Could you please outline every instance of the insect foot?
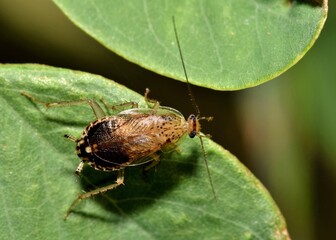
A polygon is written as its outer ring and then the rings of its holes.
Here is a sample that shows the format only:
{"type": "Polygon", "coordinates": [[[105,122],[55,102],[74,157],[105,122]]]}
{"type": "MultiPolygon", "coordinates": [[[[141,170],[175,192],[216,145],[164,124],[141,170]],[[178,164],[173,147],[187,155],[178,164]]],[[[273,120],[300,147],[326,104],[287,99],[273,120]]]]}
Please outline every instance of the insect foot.
{"type": "Polygon", "coordinates": [[[75,205],[77,205],[78,202],[84,199],[92,197],[99,194],[102,194],[108,191],[116,188],[121,185],[124,185],[124,169],[122,169],[118,171],[118,176],[116,182],[113,184],[108,185],[91,191],[80,195],[74,200],[68,209],[65,214],[64,219],[66,221],[68,217],[75,205]]]}

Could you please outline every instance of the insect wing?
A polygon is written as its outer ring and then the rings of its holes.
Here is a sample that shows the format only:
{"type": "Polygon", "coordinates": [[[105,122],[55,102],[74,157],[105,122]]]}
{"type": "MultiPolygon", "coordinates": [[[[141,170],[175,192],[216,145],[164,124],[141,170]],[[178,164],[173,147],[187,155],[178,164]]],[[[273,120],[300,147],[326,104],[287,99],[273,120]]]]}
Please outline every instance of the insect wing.
{"type": "Polygon", "coordinates": [[[88,134],[89,138],[88,140],[94,159],[95,164],[99,166],[103,166],[108,169],[113,169],[114,167],[122,165],[128,162],[129,159],[126,152],[125,152],[124,148],[120,147],[123,140],[119,135],[115,134],[116,130],[122,126],[127,123],[127,119],[122,119],[114,117],[112,118],[106,119],[95,125],[89,130],[88,134]]]}
{"type": "Polygon", "coordinates": [[[145,128],[140,126],[146,125],[148,114],[138,113],[133,112],[132,114],[120,114],[110,118],[99,124],[96,129],[93,129],[93,133],[90,139],[90,144],[96,163],[104,166],[107,168],[112,169],[118,166],[129,166],[142,164],[152,160],[151,155],[160,149],[159,139],[157,135],[147,132],[145,128]]]}
{"type": "Polygon", "coordinates": [[[175,115],[175,116],[184,120],[184,115],[183,117],[182,113],[177,110],[176,109],[164,106],[160,106],[158,109],[142,108],[135,108],[126,110],[119,113],[118,115],[135,115],[144,114],[160,116],[165,115],[175,115]]]}

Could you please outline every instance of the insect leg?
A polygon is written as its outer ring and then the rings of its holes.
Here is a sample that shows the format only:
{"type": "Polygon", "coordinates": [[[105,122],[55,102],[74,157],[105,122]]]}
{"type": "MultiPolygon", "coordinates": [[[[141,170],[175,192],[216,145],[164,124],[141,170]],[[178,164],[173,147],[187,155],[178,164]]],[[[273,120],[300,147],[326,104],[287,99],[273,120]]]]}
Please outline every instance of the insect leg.
{"type": "Polygon", "coordinates": [[[147,87],[145,90],[145,92],[144,97],[148,107],[153,108],[155,110],[159,108],[160,106],[160,105],[159,101],[153,99],[149,99],[148,96],[148,95],[150,91],[147,87]]]}
{"type": "Polygon", "coordinates": [[[101,118],[107,115],[105,113],[99,105],[95,100],[88,99],[72,101],[68,101],[50,102],[52,103],[45,102],[37,98],[32,96],[27,93],[22,91],[21,94],[26,97],[32,101],[40,103],[44,105],[49,108],[50,107],[58,107],[69,106],[85,104],[89,104],[93,111],[97,119],[98,118],[101,118]]]}
{"type": "Polygon", "coordinates": [[[145,172],[156,166],[160,161],[160,155],[156,153],[154,153],[150,156],[154,159],[150,162],[150,164],[145,167],[144,168],[144,172],[145,172]]]}
{"type": "Polygon", "coordinates": [[[70,135],[66,134],[65,133],[64,137],[74,142],[79,142],[77,141],[79,140],[74,137],[70,135]]]}
{"type": "Polygon", "coordinates": [[[134,102],[130,101],[132,102],[127,102],[115,105],[111,105],[104,100],[105,99],[101,98],[100,101],[104,104],[107,109],[109,108],[113,110],[119,110],[123,108],[129,107],[134,108],[138,108],[138,103],[134,102]]]}
{"type": "Polygon", "coordinates": [[[102,194],[108,191],[116,188],[120,185],[124,184],[124,169],[122,169],[118,171],[118,174],[116,182],[113,184],[108,185],[104,187],[98,188],[96,189],[80,195],[75,199],[68,209],[64,217],[64,220],[66,220],[69,215],[72,211],[72,210],[77,203],[82,200],[100,194],[102,194]]]}
{"type": "Polygon", "coordinates": [[[79,175],[83,168],[84,164],[84,163],[82,160],[77,167],[75,171],[75,174],[78,175],[79,175]]]}

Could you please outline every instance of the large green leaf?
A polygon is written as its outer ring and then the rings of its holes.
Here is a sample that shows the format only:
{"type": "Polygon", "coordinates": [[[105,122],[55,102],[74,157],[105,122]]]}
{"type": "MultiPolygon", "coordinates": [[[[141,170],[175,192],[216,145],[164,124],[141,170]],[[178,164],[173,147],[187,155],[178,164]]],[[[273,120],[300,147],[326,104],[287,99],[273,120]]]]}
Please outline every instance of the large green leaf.
{"type": "Polygon", "coordinates": [[[112,104],[133,100],[144,105],[143,97],[113,82],[99,76],[68,70],[37,65],[0,65],[0,103],[2,116],[0,120],[1,127],[0,184],[1,197],[0,206],[0,239],[156,239],[288,239],[286,225],[278,209],[266,190],[254,176],[231,154],[210,140],[205,140],[205,145],[215,189],[219,199],[214,200],[209,184],[198,139],[186,139],[182,141],[179,151],[164,155],[156,171],[149,172],[148,179],[144,181],[141,167],[126,168],[125,185],[104,195],[80,202],[65,223],[62,218],[71,202],[82,189],[87,190],[91,188],[90,182],[101,187],[115,180],[115,173],[103,173],[86,166],[82,178],[77,178],[72,174],[80,160],[75,154],[74,143],[63,138],[64,133],[71,134],[78,137],[89,122],[94,120],[94,116],[88,106],[76,106],[47,109],[41,104],[31,101],[19,93],[23,91],[46,101],[73,100],[87,98],[104,99],[112,104]]]}
{"type": "Polygon", "coordinates": [[[237,0],[217,1],[182,1],[178,0],[166,1],[128,1],[54,0],[64,13],[77,25],[109,49],[129,60],[146,68],[167,76],[185,81],[177,48],[171,18],[175,15],[177,28],[187,69],[191,82],[198,85],[221,90],[234,90],[254,86],[274,78],[296,63],[308,50],[314,43],[322,28],[327,15],[327,0],[321,6],[306,3],[310,1],[287,1],[283,0],[253,1],[237,0]]]}

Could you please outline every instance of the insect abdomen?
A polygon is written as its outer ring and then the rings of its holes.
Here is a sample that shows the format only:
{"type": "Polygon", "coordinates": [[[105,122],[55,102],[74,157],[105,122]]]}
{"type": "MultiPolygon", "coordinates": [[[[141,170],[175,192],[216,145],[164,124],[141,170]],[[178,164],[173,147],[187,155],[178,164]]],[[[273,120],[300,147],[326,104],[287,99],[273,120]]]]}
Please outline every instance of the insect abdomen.
{"type": "Polygon", "coordinates": [[[110,118],[106,117],[106,118],[97,120],[97,121],[90,124],[85,130],[82,136],[82,140],[78,142],[77,148],[78,156],[88,163],[90,165],[96,169],[107,171],[117,170],[121,168],[126,165],[129,161],[129,157],[122,144],[122,139],[120,139],[115,135],[115,131],[120,125],[117,118],[110,118]]]}

